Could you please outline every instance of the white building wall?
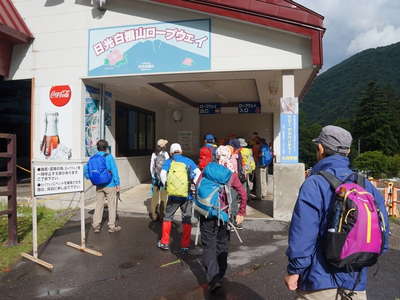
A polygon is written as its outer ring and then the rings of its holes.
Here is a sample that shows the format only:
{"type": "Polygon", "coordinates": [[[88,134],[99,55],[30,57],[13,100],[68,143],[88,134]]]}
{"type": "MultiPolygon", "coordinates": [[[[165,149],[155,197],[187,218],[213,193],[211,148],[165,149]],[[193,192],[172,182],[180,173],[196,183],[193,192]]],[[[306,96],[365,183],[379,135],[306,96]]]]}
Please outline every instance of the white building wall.
{"type": "MultiPolygon", "coordinates": [[[[138,1],[130,1],[114,0],[110,2],[110,7],[101,18],[94,18],[95,12],[92,7],[78,4],[72,0],[66,0],[59,5],[45,6],[46,0],[14,0],[13,2],[36,38],[29,50],[25,51],[24,46],[18,46],[14,52],[11,79],[18,79],[36,77],[40,77],[40,81],[48,81],[56,78],[62,82],[74,76],[80,78],[86,76],[87,70],[87,60],[88,30],[92,28],[126,25],[205,18],[210,18],[210,16],[185,10],[138,1]]],[[[212,34],[211,49],[212,70],[224,71],[237,70],[296,69],[311,68],[311,44],[309,39],[291,34],[258,26],[215,17],[211,17],[212,34]]]]}
{"type": "MultiPolygon", "coordinates": [[[[89,5],[90,1],[85,1],[86,5],[79,4],[74,0],[65,0],[58,5],[48,6],[48,0],[12,0],[35,37],[31,46],[15,46],[9,79],[35,78],[33,117],[33,159],[39,159],[42,133],[38,121],[42,108],[37,100],[45,94],[38,93],[41,89],[49,88],[54,85],[70,85],[72,90],[71,109],[71,133],[74,137],[72,145],[72,160],[80,160],[84,159],[84,90],[81,79],[87,76],[88,30],[92,28],[171,21],[211,18],[212,39],[211,44],[211,60],[212,70],[220,71],[294,69],[311,68],[311,44],[309,39],[291,34],[262,27],[215,17],[182,9],[138,1],[114,0],[110,2],[111,7],[102,16],[89,5]]],[[[178,141],[178,131],[192,131],[192,150],[188,155],[194,155],[199,146],[200,136],[200,123],[197,109],[182,107],[183,117],[182,122],[174,122],[171,117],[173,109],[167,107],[159,108],[151,107],[151,100],[145,103],[138,99],[129,99],[121,96],[121,101],[125,99],[130,103],[156,111],[157,138],[165,136],[170,142],[178,141]]],[[[140,157],[119,162],[120,166],[126,166],[127,172],[120,175],[130,177],[134,168],[136,173],[127,184],[132,186],[143,179],[148,158],[140,157]]],[[[112,91],[118,100],[118,92],[112,91]]]]}

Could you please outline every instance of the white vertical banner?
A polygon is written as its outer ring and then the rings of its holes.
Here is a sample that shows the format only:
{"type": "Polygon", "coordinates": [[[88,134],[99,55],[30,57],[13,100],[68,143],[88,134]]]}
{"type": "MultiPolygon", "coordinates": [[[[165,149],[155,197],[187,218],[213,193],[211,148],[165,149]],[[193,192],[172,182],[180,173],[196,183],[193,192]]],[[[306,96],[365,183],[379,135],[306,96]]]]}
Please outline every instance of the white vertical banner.
{"type": "Polygon", "coordinates": [[[280,163],[298,163],[299,147],[299,135],[298,108],[298,97],[286,97],[281,99],[280,129],[281,131],[280,135],[281,139],[280,140],[281,149],[280,153],[281,157],[280,163]]]}

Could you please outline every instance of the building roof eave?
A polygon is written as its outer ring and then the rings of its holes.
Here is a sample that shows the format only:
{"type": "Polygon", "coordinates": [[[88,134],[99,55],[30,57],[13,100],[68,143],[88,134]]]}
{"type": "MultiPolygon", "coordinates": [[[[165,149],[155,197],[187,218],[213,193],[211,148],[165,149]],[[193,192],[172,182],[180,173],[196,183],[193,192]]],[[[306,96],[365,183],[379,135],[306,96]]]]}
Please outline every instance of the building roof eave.
{"type": "Polygon", "coordinates": [[[149,0],[152,2],[180,7],[209,14],[235,19],[293,33],[305,36],[311,39],[312,59],[313,66],[322,66],[323,61],[322,42],[322,38],[325,30],[322,26],[323,18],[324,17],[292,1],[286,0],[189,0],[149,0]],[[289,4],[296,5],[296,9],[302,14],[295,14],[284,9],[285,7],[281,5],[276,5],[279,1],[289,4]],[[263,11],[259,6],[261,2],[263,11]],[[269,4],[273,4],[277,7],[273,7],[269,4]],[[320,21],[316,21],[318,18],[320,21]]]}
{"type": "Polygon", "coordinates": [[[0,33],[8,37],[8,40],[14,44],[17,43],[26,43],[30,42],[34,38],[28,27],[19,13],[13,4],[11,0],[2,0],[0,3],[0,33]]]}

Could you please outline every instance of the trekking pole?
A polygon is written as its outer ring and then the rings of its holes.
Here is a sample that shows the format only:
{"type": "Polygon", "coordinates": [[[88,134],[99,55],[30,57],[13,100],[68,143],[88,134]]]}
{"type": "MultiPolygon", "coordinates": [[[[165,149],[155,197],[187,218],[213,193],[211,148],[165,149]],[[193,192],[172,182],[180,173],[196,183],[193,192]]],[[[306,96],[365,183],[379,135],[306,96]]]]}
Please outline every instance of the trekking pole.
{"type": "Polygon", "coordinates": [[[243,244],[243,241],[240,236],[235,226],[229,221],[228,223],[233,229],[237,236],[240,243],[243,244]]]}
{"type": "Polygon", "coordinates": [[[161,213],[161,207],[160,209],[161,201],[161,190],[164,188],[161,186],[159,186],[158,191],[158,208],[160,211],[160,215],[161,213]]]}
{"type": "MultiPolygon", "coordinates": [[[[195,246],[199,245],[198,244],[199,237],[200,231],[200,221],[198,213],[196,217],[195,217],[197,220],[197,224],[195,238],[195,246]]],[[[193,197],[194,198],[197,196],[196,188],[191,188],[191,192],[193,197]]],[[[194,202],[192,205],[192,215],[194,218],[195,214],[195,211],[194,202]]],[[[193,199],[193,203],[195,200],[195,199],[193,199]]]]}
{"type": "Polygon", "coordinates": [[[195,246],[199,245],[198,244],[199,237],[200,231],[200,222],[199,218],[197,218],[198,222],[196,230],[195,242],[195,246]]]}

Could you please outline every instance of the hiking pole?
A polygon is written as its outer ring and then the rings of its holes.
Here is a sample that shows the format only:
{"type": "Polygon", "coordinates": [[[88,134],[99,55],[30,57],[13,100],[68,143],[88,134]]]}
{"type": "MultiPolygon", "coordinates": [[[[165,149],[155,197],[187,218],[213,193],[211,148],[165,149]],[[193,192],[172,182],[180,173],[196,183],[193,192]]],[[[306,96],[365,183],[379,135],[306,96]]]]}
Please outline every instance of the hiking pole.
{"type": "Polygon", "coordinates": [[[119,190],[116,194],[116,209],[115,207],[116,213],[116,222],[120,223],[119,222],[118,207],[119,200],[121,203],[122,201],[122,200],[120,196],[120,192],[119,190]]]}
{"type": "Polygon", "coordinates": [[[195,242],[195,246],[199,245],[198,244],[199,237],[200,231],[200,222],[199,218],[197,218],[198,222],[196,230],[195,242]]]}
{"type": "Polygon", "coordinates": [[[239,242],[243,244],[243,241],[240,236],[235,226],[229,221],[228,224],[232,227],[238,238],[239,242]]]}
{"type": "MultiPolygon", "coordinates": [[[[199,215],[198,213],[196,217],[197,221],[197,224],[195,238],[195,246],[199,245],[198,244],[200,231],[200,220],[199,215]]],[[[197,197],[196,186],[196,185],[192,186],[191,187],[191,191],[193,198],[197,197]]],[[[194,218],[195,214],[195,207],[194,203],[193,203],[192,204],[192,215],[194,218]]],[[[193,199],[193,202],[196,200],[194,199],[193,199]]]]}
{"type": "Polygon", "coordinates": [[[161,217],[162,214],[161,209],[161,194],[162,186],[159,186],[158,189],[158,205],[159,217],[162,222],[161,217]]]}

